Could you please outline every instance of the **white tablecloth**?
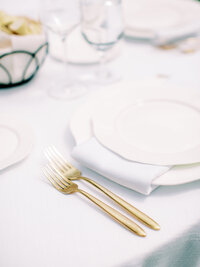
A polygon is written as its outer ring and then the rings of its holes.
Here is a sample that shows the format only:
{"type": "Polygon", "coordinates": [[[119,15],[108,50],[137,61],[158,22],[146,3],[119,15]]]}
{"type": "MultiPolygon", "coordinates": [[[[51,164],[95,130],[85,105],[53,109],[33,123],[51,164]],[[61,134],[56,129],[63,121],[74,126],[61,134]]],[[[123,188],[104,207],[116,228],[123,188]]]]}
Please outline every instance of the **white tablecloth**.
{"type": "MultiPolygon", "coordinates": [[[[200,181],[178,186],[159,187],[149,196],[145,196],[118,185],[87,169],[71,159],[70,155],[74,142],[68,127],[71,115],[87,98],[87,96],[70,102],[56,100],[47,96],[46,92],[48,81],[61,67],[59,63],[48,58],[35,79],[23,86],[8,90],[0,90],[0,113],[8,113],[20,117],[29,123],[35,132],[36,138],[34,149],[29,157],[24,161],[0,173],[0,267],[7,267],[67,267],[83,267],[146,266],[199,266],[200,218],[199,204],[200,200],[200,181]],[[144,227],[147,233],[147,238],[140,238],[121,227],[92,204],[77,194],[67,196],[60,193],[53,188],[42,175],[41,168],[45,162],[42,149],[51,144],[55,144],[83,173],[109,188],[151,216],[161,224],[161,230],[156,232],[144,227]],[[183,256],[190,259],[190,261],[183,260],[183,256]]],[[[182,54],[176,51],[162,51],[145,44],[124,43],[122,52],[120,57],[111,63],[111,67],[122,72],[123,79],[130,80],[153,78],[160,74],[169,75],[169,82],[173,82],[187,86],[200,88],[200,52],[193,54],[182,54]]],[[[113,206],[113,202],[100,193],[80,182],[80,186],[95,194],[104,201],[113,206]]],[[[93,71],[95,66],[82,67],[74,65],[73,72],[78,73],[93,71]]],[[[102,90],[100,88],[93,86],[90,91],[102,90]]]]}

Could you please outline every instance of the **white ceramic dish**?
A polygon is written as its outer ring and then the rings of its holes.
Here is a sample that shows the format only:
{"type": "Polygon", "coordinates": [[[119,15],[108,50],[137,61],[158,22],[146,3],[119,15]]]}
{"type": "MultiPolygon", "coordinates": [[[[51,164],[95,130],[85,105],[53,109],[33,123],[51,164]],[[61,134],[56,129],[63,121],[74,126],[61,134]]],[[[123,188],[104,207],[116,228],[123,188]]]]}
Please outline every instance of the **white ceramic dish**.
{"type": "MultiPolygon", "coordinates": [[[[74,115],[71,121],[70,125],[71,131],[76,141],[77,145],[82,143],[90,139],[93,135],[92,125],[91,120],[92,115],[94,112],[98,103],[102,102],[107,94],[107,93],[112,91],[114,89],[111,87],[105,89],[98,93],[96,93],[81,107],[78,110],[74,115]]],[[[166,173],[157,178],[153,182],[153,184],[158,185],[175,185],[187,183],[198,180],[200,179],[200,162],[195,164],[183,165],[173,167],[166,173]]],[[[146,88],[147,84],[154,85],[150,82],[146,83],[142,82],[137,83],[135,82],[131,84],[133,88],[142,87],[146,88]]],[[[131,83],[121,83],[117,86],[114,86],[115,90],[115,94],[119,89],[120,91],[119,87],[124,88],[131,83]]],[[[192,90],[197,96],[199,92],[192,90]]],[[[158,82],[155,83],[155,87],[158,82]]],[[[181,90],[184,91],[184,89],[181,90]]]]}
{"type": "Polygon", "coordinates": [[[155,185],[177,185],[191,182],[196,181],[200,179],[200,163],[195,163],[197,164],[183,165],[175,166],[170,169],[170,170],[154,180],[153,183],[155,185]]]}
{"type": "Polygon", "coordinates": [[[200,162],[200,94],[191,90],[169,86],[145,86],[134,88],[132,83],[126,84],[122,87],[116,87],[108,92],[104,97],[102,109],[102,103],[97,104],[92,116],[94,134],[99,142],[114,152],[128,160],[149,164],[160,165],[174,165],[191,164],[200,162]]]}
{"type": "Polygon", "coordinates": [[[195,28],[195,23],[199,23],[200,9],[200,5],[196,1],[186,0],[181,1],[177,0],[150,0],[152,1],[144,0],[139,1],[131,0],[124,0],[123,4],[124,4],[125,21],[126,25],[125,31],[125,35],[129,37],[136,38],[142,38],[152,40],[159,38],[159,36],[165,35],[173,37],[173,38],[180,35],[184,35],[184,33],[193,33],[195,28]]]}
{"type": "Polygon", "coordinates": [[[2,170],[24,159],[31,151],[34,142],[34,138],[32,130],[23,122],[13,117],[6,115],[0,115],[0,148],[1,146],[0,153],[0,170],[2,170]]]}

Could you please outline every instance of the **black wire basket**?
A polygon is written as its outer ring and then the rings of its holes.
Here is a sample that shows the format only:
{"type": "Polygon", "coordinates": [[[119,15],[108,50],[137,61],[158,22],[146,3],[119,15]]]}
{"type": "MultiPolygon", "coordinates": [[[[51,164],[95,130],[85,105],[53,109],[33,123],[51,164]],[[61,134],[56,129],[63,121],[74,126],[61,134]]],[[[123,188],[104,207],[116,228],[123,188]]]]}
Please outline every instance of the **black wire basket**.
{"type": "Polygon", "coordinates": [[[20,85],[29,81],[35,76],[41,66],[44,62],[47,54],[48,54],[48,43],[46,42],[40,46],[34,53],[28,52],[30,51],[18,50],[14,51],[0,55],[0,89],[13,87],[19,85],[20,85]],[[17,80],[13,73],[10,67],[9,66],[8,62],[12,61],[13,60],[8,57],[16,57],[17,55],[17,59],[19,63],[21,58],[22,60],[23,58],[24,66],[20,67],[19,68],[17,80]]]}

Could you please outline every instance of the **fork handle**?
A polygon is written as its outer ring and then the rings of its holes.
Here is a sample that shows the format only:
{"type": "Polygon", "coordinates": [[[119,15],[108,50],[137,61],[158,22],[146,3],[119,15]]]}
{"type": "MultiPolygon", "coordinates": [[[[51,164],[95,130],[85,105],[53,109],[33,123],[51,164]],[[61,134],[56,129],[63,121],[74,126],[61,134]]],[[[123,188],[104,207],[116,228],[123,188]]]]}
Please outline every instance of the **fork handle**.
{"type": "Polygon", "coordinates": [[[145,237],[146,235],[145,231],[139,226],[131,220],[116,210],[106,204],[88,193],[80,189],[77,190],[77,191],[86,197],[98,206],[114,219],[123,226],[136,234],[140,236],[145,237]]]}
{"type": "Polygon", "coordinates": [[[140,221],[147,226],[155,230],[159,230],[160,228],[159,224],[152,219],[141,211],[136,208],[132,205],[121,198],[113,193],[111,191],[100,185],[94,181],[86,177],[81,177],[83,176],[77,178],[82,179],[86,181],[94,186],[100,190],[117,203],[127,211],[135,218],[140,221]]]}

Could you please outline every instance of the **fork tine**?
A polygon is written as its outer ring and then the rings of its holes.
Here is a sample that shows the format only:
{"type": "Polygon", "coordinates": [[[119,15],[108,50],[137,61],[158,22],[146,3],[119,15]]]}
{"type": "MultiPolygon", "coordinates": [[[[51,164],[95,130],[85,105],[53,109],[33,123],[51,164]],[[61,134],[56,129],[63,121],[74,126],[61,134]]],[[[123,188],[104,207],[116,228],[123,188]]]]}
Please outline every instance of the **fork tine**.
{"type": "Polygon", "coordinates": [[[48,165],[46,165],[49,170],[51,170],[51,171],[58,180],[59,180],[61,184],[67,187],[67,185],[68,187],[70,183],[71,182],[63,178],[64,177],[60,171],[56,169],[54,170],[52,166],[47,164],[48,165]]]}
{"type": "Polygon", "coordinates": [[[71,180],[70,180],[65,176],[63,174],[59,168],[53,163],[55,162],[50,162],[50,168],[55,171],[55,173],[59,174],[62,178],[63,180],[62,179],[62,183],[64,179],[64,182],[65,180],[68,184],[66,185],[70,184],[71,180]]]}
{"type": "Polygon", "coordinates": [[[67,165],[69,169],[70,168],[75,168],[68,162],[67,162],[63,155],[54,147],[56,146],[52,146],[51,148],[54,153],[54,154],[57,158],[58,159],[59,159],[61,163],[65,166],[67,165]]]}
{"type": "Polygon", "coordinates": [[[58,170],[56,170],[57,174],[61,176],[60,177],[68,183],[67,185],[72,184],[70,183],[74,183],[71,181],[63,174],[58,170]]]}
{"type": "Polygon", "coordinates": [[[60,186],[58,186],[57,182],[53,179],[51,174],[48,174],[50,173],[46,170],[48,169],[44,167],[43,170],[44,175],[45,175],[50,182],[57,190],[62,192],[63,191],[63,187],[62,189],[60,186]]]}
{"type": "Polygon", "coordinates": [[[52,170],[56,173],[57,173],[61,176],[63,172],[64,174],[64,171],[55,164],[56,163],[52,161],[48,163],[50,164],[49,165],[52,170]]]}
{"type": "Polygon", "coordinates": [[[50,176],[57,184],[58,185],[63,189],[65,188],[65,186],[60,180],[58,177],[58,176],[47,164],[46,169],[46,170],[50,176]]]}
{"type": "Polygon", "coordinates": [[[43,151],[46,157],[49,161],[52,161],[52,157],[50,152],[49,149],[50,148],[45,148],[47,149],[43,149],[45,150],[43,151]]]}
{"type": "Polygon", "coordinates": [[[61,163],[57,157],[54,153],[54,151],[53,153],[50,146],[49,148],[47,148],[44,152],[45,155],[49,161],[55,165],[64,172],[67,171],[68,171],[68,169],[65,164],[61,163]]]}

